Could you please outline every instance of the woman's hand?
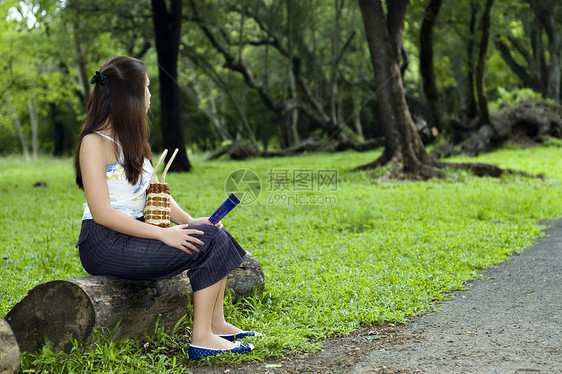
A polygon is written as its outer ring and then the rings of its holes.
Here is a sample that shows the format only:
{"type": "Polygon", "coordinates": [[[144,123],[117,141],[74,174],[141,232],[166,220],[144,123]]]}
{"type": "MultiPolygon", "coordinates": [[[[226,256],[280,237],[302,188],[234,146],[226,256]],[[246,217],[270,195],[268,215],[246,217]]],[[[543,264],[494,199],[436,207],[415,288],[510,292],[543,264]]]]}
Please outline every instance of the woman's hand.
{"type": "MultiPolygon", "coordinates": [[[[206,224],[207,225],[213,225],[213,223],[209,221],[209,218],[207,217],[201,217],[192,220],[191,225],[193,226],[206,224]]],[[[223,228],[222,222],[220,221],[214,225],[219,228],[223,228]]]]}
{"type": "Polygon", "coordinates": [[[193,244],[204,245],[204,243],[199,239],[192,235],[202,235],[205,233],[199,230],[193,229],[189,229],[187,224],[184,224],[165,228],[161,241],[170,246],[176,248],[185,252],[188,254],[192,254],[192,251],[199,252],[199,249],[193,244]]]}

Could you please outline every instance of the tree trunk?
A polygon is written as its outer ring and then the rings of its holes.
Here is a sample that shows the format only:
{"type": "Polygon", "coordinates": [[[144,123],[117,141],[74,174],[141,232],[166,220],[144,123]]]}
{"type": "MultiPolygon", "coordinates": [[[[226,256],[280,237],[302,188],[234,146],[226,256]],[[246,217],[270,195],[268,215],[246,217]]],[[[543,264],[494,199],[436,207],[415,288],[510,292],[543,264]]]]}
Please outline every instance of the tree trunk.
{"type": "Polygon", "coordinates": [[[423,91],[432,116],[433,126],[437,128],[440,133],[443,129],[442,120],[442,115],[439,103],[439,97],[435,81],[436,82],[433,65],[433,27],[441,6],[443,0],[431,0],[426,9],[420,33],[420,74],[422,78],[423,91]]]}
{"type": "Polygon", "coordinates": [[[469,29],[469,40],[467,44],[467,86],[468,90],[467,95],[467,103],[466,112],[468,119],[474,118],[478,113],[475,90],[475,86],[474,57],[474,48],[476,33],[476,19],[479,3],[472,0],[471,3],[471,9],[469,29]]]}
{"type": "Polygon", "coordinates": [[[15,337],[8,323],[0,316],[0,374],[16,374],[19,372],[20,364],[20,351],[15,337]]]}
{"type": "Polygon", "coordinates": [[[362,166],[357,169],[367,169],[390,163],[390,169],[385,177],[415,179],[424,179],[444,176],[443,168],[450,167],[468,169],[479,175],[486,175],[497,176],[502,174],[503,170],[495,165],[477,164],[446,164],[439,161],[427,153],[421,140],[411,116],[406,102],[399,62],[402,39],[403,26],[408,0],[395,0],[387,2],[388,14],[386,18],[380,0],[359,0],[365,31],[366,38],[368,42],[375,79],[376,90],[378,98],[377,102],[379,109],[385,141],[385,148],[381,157],[373,162],[362,166]]]}
{"type": "Polygon", "coordinates": [[[354,127],[356,132],[360,139],[364,140],[365,139],[362,126],[360,113],[362,105],[361,98],[361,91],[358,89],[352,89],[351,91],[353,106],[353,117],[354,127]]]}
{"type": "Polygon", "coordinates": [[[505,43],[500,40],[496,40],[495,43],[496,48],[499,52],[502,58],[512,71],[512,72],[516,74],[523,84],[524,86],[529,88],[543,95],[543,97],[546,97],[546,93],[544,88],[540,74],[533,74],[534,72],[531,68],[528,73],[524,66],[520,65],[512,55],[509,48],[505,43]]]}
{"type": "Polygon", "coordinates": [[[160,96],[161,126],[163,149],[180,149],[170,169],[174,171],[188,171],[192,168],[186,152],[183,128],[181,118],[180,93],[177,81],[177,66],[182,18],[182,0],[176,0],[164,1],[160,0],[152,0],[153,19],[159,70],[160,96]]]}
{"type": "MultiPolygon", "coordinates": [[[[291,117],[291,125],[290,125],[292,137],[292,144],[295,145],[301,142],[300,136],[298,130],[298,125],[299,113],[297,110],[293,110],[291,117]]],[[[297,95],[294,74],[292,69],[290,69],[288,75],[289,73],[289,80],[290,90],[292,98],[297,99],[297,95]]]]}
{"type": "Polygon", "coordinates": [[[29,162],[30,161],[30,157],[27,142],[24,135],[21,123],[21,121],[16,111],[12,107],[12,113],[14,124],[15,127],[19,137],[22,148],[22,150],[25,160],[29,162]]]}
{"type": "Polygon", "coordinates": [[[371,168],[391,162],[394,166],[392,172],[397,174],[415,178],[419,177],[426,178],[444,174],[432,164],[436,161],[428,155],[417,132],[406,102],[399,63],[404,19],[408,0],[393,1],[388,3],[389,13],[386,18],[380,0],[359,0],[362,15],[375,78],[376,91],[378,96],[377,102],[381,116],[382,127],[385,138],[385,149],[381,157],[373,162],[359,168],[371,168]]]}
{"type": "Polygon", "coordinates": [[[535,19],[533,22],[533,28],[530,32],[532,54],[536,68],[537,73],[536,75],[541,81],[543,98],[547,97],[546,87],[548,83],[546,78],[548,74],[548,67],[547,67],[542,36],[542,27],[539,20],[535,19]]]}
{"type": "Polygon", "coordinates": [[[83,89],[83,95],[81,95],[84,112],[86,112],[90,98],[90,84],[86,67],[86,63],[84,57],[84,53],[81,46],[78,35],[78,25],[75,23],[73,26],[76,56],[77,56],[77,64],[78,76],[79,84],[81,84],[83,89]]]}
{"type": "Polygon", "coordinates": [[[552,99],[559,104],[560,100],[561,68],[560,56],[561,54],[561,37],[554,15],[553,10],[555,3],[551,1],[547,1],[543,0],[539,1],[535,0],[528,0],[529,3],[546,31],[549,43],[549,61],[547,85],[547,97],[552,99]]]}
{"type": "Polygon", "coordinates": [[[38,154],[39,143],[38,136],[38,126],[37,103],[35,98],[33,98],[28,101],[28,106],[30,119],[31,129],[32,151],[32,158],[37,160],[38,154]]]}
{"type": "Polygon", "coordinates": [[[60,120],[57,107],[54,103],[49,103],[51,121],[53,124],[54,148],[53,153],[54,156],[62,156],[64,153],[64,141],[65,137],[64,128],[64,122],[60,120]]]}
{"type": "MultiPolygon", "coordinates": [[[[96,329],[105,334],[110,332],[119,324],[118,328],[112,338],[116,339],[135,338],[142,341],[155,330],[156,322],[167,331],[172,330],[176,323],[186,314],[192,313],[187,309],[192,291],[189,279],[185,272],[175,277],[159,281],[142,281],[130,280],[108,276],[92,276],[67,280],[57,280],[41,284],[29,291],[28,295],[12,308],[6,318],[12,329],[22,351],[34,352],[42,346],[47,338],[55,351],[69,351],[73,345],[68,338],[75,339],[80,342],[91,343],[96,329]]],[[[256,287],[260,292],[264,287],[264,276],[259,264],[251,254],[247,253],[242,264],[227,276],[227,288],[232,291],[233,300],[250,295],[256,287]]]]}
{"type": "Polygon", "coordinates": [[[478,102],[479,115],[481,124],[490,124],[490,118],[487,99],[485,91],[484,74],[486,56],[489,40],[490,18],[491,10],[494,0],[487,0],[484,11],[482,15],[481,27],[482,31],[476,75],[476,83],[478,102]]]}

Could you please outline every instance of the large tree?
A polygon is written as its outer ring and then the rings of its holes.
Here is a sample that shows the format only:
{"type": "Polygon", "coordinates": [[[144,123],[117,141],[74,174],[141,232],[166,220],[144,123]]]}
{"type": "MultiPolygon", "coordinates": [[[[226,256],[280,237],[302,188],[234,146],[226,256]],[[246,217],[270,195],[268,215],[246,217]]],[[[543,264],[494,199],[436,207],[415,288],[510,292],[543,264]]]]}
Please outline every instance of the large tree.
{"type": "Polygon", "coordinates": [[[554,16],[554,12],[555,8],[560,8],[559,1],[547,0],[528,0],[528,2],[535,13],[540,23],[544,29],[548,39],[549,61],[548,71],[546,75],[546,85],[547,97],[552,98],[555,102],[560,102],[561,68],[560,60],[561,56],[562,45],[560,32],[554,16]]]}
{"type": "Polygon", "coordinates": [[[486,95],[484,81],[484,74],[487,50],[488,48],[490,24],[490,16],[492,7],[494,0],[486,0],[485,6],[480,24],[482,33],[480,43],[476,74],[476,89],[478,101],[478,107],[480,122],[482,124],[490,124],[490,116],[488,106],[488,101],[486,95]]]}
{"type": "Polygon", "coordinates": [[[431,0],[426,8],[420,32],[420,73],[424,95],[431,114],[432,125],[441,132],[443,131],[442,118],[434,69],[433,48],[433,27],[435,23],[441,7],[442,0],[431,0]]]}
{"type": "Polygon", "coordinates": [[[374,161],[358,168],[365,169],[390,164],[390,177],[403,178],[427,178],[444,175],[443,168],[450,167],[468,169],[478,175],[486,175],[499,176],[505,171],[495,165],[475,163],[455,164],[441,162],[427,153],[413,122],[405,97],[400,62],[404,22],[409,0],[397,0],[387,1],[385,8],[380,0],[359,0],[361,10],[374,73],[377,97],[377,103],[385,139],[385,146],[382,155],[374,161]]]}
{"type": "Polygon", "coordinates": [[[372,168],[391,163],[393,172],[426,178],[443,174],[442,170],[437,166],[437,162],[427,153],[414,124],[405,98],[400,63],[400,52],[402,48],[402,40],[404,21],[409,0],[398,0],[388,1],[386,5],[387,10],[386,15],[380,0],[359,0],[362,15],[374,73],[378,109],[381,116],[380,120],[385,138],[385,146],[383,154],[376,160],[360,168],[372,168]]]}
{"type": "Polygon", "coordinates": [[[183,129],[181,121],[180,93],[177,80],[178,76],[177,64],[181,35],[182,13],[182,0],[176,0],[164,1],[160,0],[152,0],[153,18],[159,69],[161,128],[163,148],[171,150],[179,149],[177,156],[170,169],[176,171],[189,171],[191,166],[186,152],[183,129]]]}

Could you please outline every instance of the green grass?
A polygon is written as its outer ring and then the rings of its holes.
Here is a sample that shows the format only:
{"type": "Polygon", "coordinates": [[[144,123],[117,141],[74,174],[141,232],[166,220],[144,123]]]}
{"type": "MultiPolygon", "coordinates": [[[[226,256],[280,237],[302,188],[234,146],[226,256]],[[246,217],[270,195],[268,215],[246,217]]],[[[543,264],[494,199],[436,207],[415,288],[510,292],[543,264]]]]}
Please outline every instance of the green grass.
{"type": "MultiPolygon", "coordinates": [[[[194,216],[209,215],[224,198],[224,186],[228,175],[236,169],[249,169],[260,177],[263,189],[255,202],[237,208],[222,222],[241,244],[259,259],[266,277],[265,292],[226,306],[227,319],[242,328],[263,331],[266,337],[252,340],[257,349],[251,355],[207,360],[212,363],[228,360],[266,359],[300,351],[312,351],[319,348],[323,339],[348,333],[365,324],[403,322],[409,316],[429,311],[434,301],[444,298],[450,290],[462,288],[463,283],[478,276],[478,270],[493,265],[530,246],[541,234],[543,220],[562,217],[560,143],[553,142],[548,146],[521,150],[511,146],[477,158],[458,158],[453,161],[495,162],[501,166],[547,175],[545,180],[514,176],[499,178],[478,178],[464,172],[449,172],[446,178],[422,182],[377,182],[376,175],[381,172],[353,172],[353,168],[376,158],[379,152],[324,154],[240,162],[226,161],[207,162],[200,156],[192,156],[194,172],[168,175],[167,180],[177,201],[194,216]],[[305,169],[317,173],[322,170],[337,171],[337,186],[314,181],[301,184],[292,179],[293,171],[305,169]],[[313,191],[296,191],[296,186],[313,187],[313,191]],[[275,178],[288,177],[286,182],[271,179],[272,174],[275,178]]],[[[0,314],[4,315],[36,285],[50,280],[85,276],[74,246],[78,235],[84,197],[74,184],[70,159],[44,159],[28,164],[16,158],[3,158],[0,173],[0,314]],[[46,181],[48,188],[33,188],[36,181],[46,181]]],[[[55,354],[46,349],[36,356],[23,355],[23,369],[32,372],[183,372],[198,365],[186,362],[185,351],[188,343],[181,334],[169,336],[158,331],[147,346],[134,341],[112,343],[103,339],[91,350],[77,343],[70,354],[55,354]]]]}

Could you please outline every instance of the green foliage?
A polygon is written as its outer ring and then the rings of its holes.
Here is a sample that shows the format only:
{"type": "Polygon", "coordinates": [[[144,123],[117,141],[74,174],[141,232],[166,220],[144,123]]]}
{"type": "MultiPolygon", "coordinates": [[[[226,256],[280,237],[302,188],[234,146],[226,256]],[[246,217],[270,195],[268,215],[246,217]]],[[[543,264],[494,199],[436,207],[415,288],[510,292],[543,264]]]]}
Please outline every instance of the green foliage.
{"type": "Polygon", "coordinates": [[[543,146],[545,147],[562,148],[562,139],[550,138],[551,139],[547,139],[544,143],[543,141],[543,146]]]}
{"type": "MultiPolygon", "coordinates": [[[[562,179],[562,168],[557,157],[560,145],[555,143],[545,147],[526,149],[505,149],[473,159],[459,158],[454,161],[494,162],[502,166],[546,175],[546,180],[507,175],[499,179],[475,177],[465,172],[448,172],[447,177],[426,182],[379,182],[374,178],[380,171],[354,172],[353,168],[378,156],[378,152],[325,154],[235,162],[229,161],[208,162],[193,154],[194,172],[187,174],[169,174],[167,179],[176,200],[194,216],[208,216],[224,198],[225,181],[231,172],[245,168],[254,171],[262,180],[262,192],[256,202],[238,207],[222,221],[243,246],[257,257],[267,278],[265,291],[234,303],[226,302],[226,319],[242,328],[264,331],[264,338],[251,338],[257,349],[250,355],[206,359],[202,364],[243,360],[256,360],[319,349],[323,339],[348,333],[364,324],[404,322],[407,317],[431,310],[434,301],[443,299],[450,290],[462,288],[465,281],[478,277],[478,270],[493,265],[530,246],[541,233],[541,221],[562,216],[559,192],[562,179]],[[322,184],[314,178],[312,191],[297,190],[299,178],[294,170],[336,170],[338,185],[322,184]]],[[[74,185],[71,163],[68,159],[42,159],[31,165],[15,158],[3,158],[0,173],[0,268],[0,314],[5,315],[34,285],[51,280],[84,276],[75,246],[79,230],[83,195],[74,185]],[[35,181],[47,181],[48,188],[33,188],[35,181]]],[[[135,341],[112,342],[101,334],[92,349],[75,342],[70,354],[56,354],[45,348],[36,355],[24,354],[22,369],[29,373],[142,372],[178,373],[196,369],[198,365],[186,360],[188,341],[186,334],[191,322],[187,320],[176,326],[175,333],[167,335],[158,329],[145,345],[135,341]]]]}
{"type": "MultiPolygon", "coordinates": [[[[433,28],[433,47],[436,84],[440,93],[442,106],[446,114],[451,114],[461,109],[466,98],[468,65],[467,46],[469,42],[473,42],[475,47],[472,64],[475,68],[481,37],[481,29],[479,22],[484,6],[484,2],[470,1],[452,1],[443,3],[433,28]],[[476,18],[477,22],[473,36],[468,29],[473,5],[476,6],[476,18]]],[[[521,80],[509,67],[497,49],[495,43],[502,40],[506,43],[515,62],[531,74],[533,67],[529,67],[532,51],[531,34],[537,30],[536,17],[528,17],[533,13],[527,1],[496,0],[492,7],[490,37],[487,53],[484,79],[487,97],[491,102],[500,100],[501,90],[514,91],[522,86],[521,80]],[[516,38],[517,45],[510,43],[509,38],[516,38]]],[[[406,20],[404,42],[410,63],[404,82],[408,94],[416,95],[423,99],[421,92],[421,81],[419,76],[418,61],[419,36],[425,8],[430,1],[416,1],[409,4],[406,20]]]]}
{"type": "Polygon", "coordinates": [[[519,89],[513,91],[509,91],[501,87],[498,87],[498,99],[495,101],[490,103],[490,109],[495,111],[499,109],[503,105],[511,105],[516,104],[521,101],[525,99],[534,99],[539,101],[543,101],[541,94],[536,92],[531,89],[527,88],[519,89]]]}
{"type": "MultiPolygon", "coordinates": [[[[225,68],[225,59],[210,42],[194,21],[189,4],[194,3],[220,48],[228,52],[238,66],[244,66],[257,85],[263,87],[278,107],[291,97],[302,102],[297,131],[301,139],[321,133],[318,118],[341,118],[355,131],[355,118],[360,118],[364,139],[379,136],[379,114],[373,110],[377,95],[373,90],[373,75],[358,2],[340,0],[330,1],[193,0],[185,3],[177,82],[182,92],[181,102],[185,139],[188,148],[201,151],[212,151],[225,140],[240,138],[249,139],[252,132],[263,148],[287,147],[296,141],[291,128],[292,112],[280,116],[265,104],[262,96],[248,86],[241,73],[225,68]],[[298,62],[302,80],[292,86],[289,71],[298,62]],[[325,115],[314,119],[305,113],[320,107],[325,115]]],[[[13,121],[16,114],[21,121],[24,138],[30,143],[29,102],[35,100],[39,120],[39,149],[41,153],[51,153],[57,144],[63,154],[70,154],[80,125],[83,121],[89,87],[87,80],[101,63],[116,55],[136,55],[142,52],[152,83],[152,145],[160,151],[161,141],[157,59],[155,51],[150,1],[106,0],[93,2],[89,0],[2,0],[0,10],[9,17],[0,18],[0,70],[4,73],[0,77],[0,153],[4,155],[22,152],[13,121]],[[55,141],[59,132],[65,137],[62,145],[55,141]]],[[[477,46],[481,37],[478,24],[474,36],[469,31],[471,7],[476,1],[444,1],[433,29],[434,72],[445,117],[457,112],[466,103],[467,85],[467,44],[472,41],[477,46]]],[[[503,90],[512,91],[522,86],[521,79],[511,70],[495,47],[495,42],[506,41],[514,61],[530,73],[540,70],[530,65],[532,53],[531,34],[538,28],[527,1],[495,0],[492,14],[491,33],[485,72],[486,94],[491,101],[497,101],[503,90]],[[517,38],[517,44],[510,43],[510,38],[517,38]]],[[[419,73],[419,33],[427,3],[426,1],[410,1],[405,20],[403,45],[409,63],[404,75],[404,87],[410,103],[417,116],[426,110],[419,73]]],[[[543,48],[547,49],[547,39],[543,32],[543,48]]],[[[561,8],[557,5],[551,10],[557,15],[561,8]]],[[[480,3],[477,19],[484,8],[480,3]]]]}
{"type": "Polygon", "coordinates": [[[147,338],[147,342],[142,344],[132,339],[117,342],[112,340],[113,331],[97,331],[94,336],[94,342],[92,346],[88,346],[73,339],[71,351],[67,353],[55,353],[47,346],[33,355],[25,351],[22,355],[22,366],[24,373],[81,373],[85,374],[96,373],[150,373],[185,374],[185,364],[187,360],[187,353],[185,349],[188,344],[186,336],[177,333],[177,329],[173,330],[172,336],[165,333],[162,327],[156,327],[154,335],[147,338]]]}
{"type": "Polygon", "coordinates": [[[0,11],[9,16],[0,18],[1,55],[0,70],[4,73],[0,77],[0,109],[0,154],[21,153],[21,147],[12,121],[15,116],[19,117],[22,123],[23,137],[31,144],[31,132],[29,103],[33,101],[38,117],[38,148],[41,153],[52,153],[57,135],[65,139],[59,152],[70,154],[73,148],[75,136],[84,117],[89,85],[89,75],[99,68],[100,63],[116,55],[131,54],[138,48],[136,41],[146,29],[146,17],[136,20],[135,26],[123,27],[126,23],[120,18],[146,8],[145,4],[141,5],[137,2],[111,1],[111,11],[99,3],[97,8],[88,1],[75,0],[62,2],[53,0],[27,1],[0,1],[0,11]],[[86,79],[81,78],[81,68],[85,69],[86,79]],[[56,119],[61,126],[54,127],[56,119]]]}

